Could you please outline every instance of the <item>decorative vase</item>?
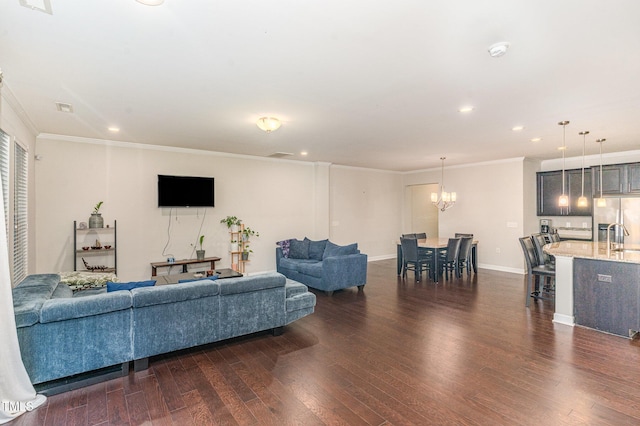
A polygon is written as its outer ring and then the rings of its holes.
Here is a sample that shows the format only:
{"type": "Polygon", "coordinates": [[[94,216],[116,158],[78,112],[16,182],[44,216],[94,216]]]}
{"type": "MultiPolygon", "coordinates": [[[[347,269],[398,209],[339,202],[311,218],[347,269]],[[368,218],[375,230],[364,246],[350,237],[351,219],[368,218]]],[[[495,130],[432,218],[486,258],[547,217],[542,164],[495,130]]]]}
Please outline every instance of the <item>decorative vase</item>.
{"type": "Polygon", "coordinates": [[[198,260],[203,260],[205,256],[205,250],[196,250],[197,261],[198,260]]]}
{"type": "Polygon", "coordinates": [[[89,228],[103,228],[104,226],[104,219],[102,218],[101,213],[92,213],[90,218],[89,219],[89,228]]]}
{"type": "Polygon", "coordinates": [[[239,230],[239,226],[236,224],[230,226],[232,227],[230,228],[232,233],[237,233],[239,230]]]}
{"type": "Polygon", "coordinates": [[[247,252],[243,252],[242,255],[242,260],[247,261],[249,257],[249,253],[247,252]]]}
{"type": "Polygon", "coordinates": [[[239,250],[239,246],[237,242],[232,242],[230,245],[230,251],[233,252],[238,252],[239,250]]]}

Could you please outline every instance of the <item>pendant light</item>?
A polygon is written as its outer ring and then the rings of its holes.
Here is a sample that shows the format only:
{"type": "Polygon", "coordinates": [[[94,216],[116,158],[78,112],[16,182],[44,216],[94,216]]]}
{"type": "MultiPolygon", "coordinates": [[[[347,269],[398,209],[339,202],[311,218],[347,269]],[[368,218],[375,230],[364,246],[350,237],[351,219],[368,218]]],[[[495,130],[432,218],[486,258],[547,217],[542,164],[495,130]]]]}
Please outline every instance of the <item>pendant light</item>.
{"type": "Polygon", "coordinates": [[[585,157],[586,135],[590,133],[589,131],[583,131],[578,134],[583,136],[583,140],[582,163],[582,191],[577,203],[578,207],[588,207],[588,201],[584,194],[584,189],[585,167],[584,168],[585,157]]]}
{"type": "Polygon", "coordinates": [[[596,201],[597,208],[598,207],[606,207],[606,199],[604,198],[603,197],[602,193],[603,189],[603,185],[602,183],[603,179],[602,175],[603,169],[602,162],[603,164],[602,157],[602,144],[607,140],[603,138],[601,139],[597,139],[595,142],[599,144],[600,162],[599,184],[600,190],[600,196],[596,201]]]}
{"type": "Polygon", "coordinates": [[[563,161],[562,174],[562,194],[559,198],[558,203],[560,207],[567,207],[569,203],[568,197],[565,193],[565,162],[566,140],[566,125],[570,123],[567,119],[563,121],[557,123],[563,126],[563,136],[562,157],[563,161]]]}
{"type": "Polygon", "coordinates": [[[443,212],[454,205],[457,197],[455,192],[450,193],[445,191],[444,182],[444,161],[447,157],[441,157],[442,165],[441,172],[441,176],[440,193],[431,193],[431,202],[439,209],[443,212]]]}

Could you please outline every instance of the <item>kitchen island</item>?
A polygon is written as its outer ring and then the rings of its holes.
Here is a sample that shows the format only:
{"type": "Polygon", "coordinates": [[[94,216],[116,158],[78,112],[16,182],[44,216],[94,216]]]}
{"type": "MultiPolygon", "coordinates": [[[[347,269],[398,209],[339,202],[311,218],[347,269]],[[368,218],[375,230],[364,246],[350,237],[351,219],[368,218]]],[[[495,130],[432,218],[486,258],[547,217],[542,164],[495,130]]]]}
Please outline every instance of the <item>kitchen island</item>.
{"type": "Polygon", "coordinates": [[[576,324],[621,336],[630,337],[640,329],[640,246],[636,245],[617,249],[607,249],[607,244],[572,240],[546,244],[543,250],[556,258],[556,286],[554,322],[572,326],[576,324]]]}

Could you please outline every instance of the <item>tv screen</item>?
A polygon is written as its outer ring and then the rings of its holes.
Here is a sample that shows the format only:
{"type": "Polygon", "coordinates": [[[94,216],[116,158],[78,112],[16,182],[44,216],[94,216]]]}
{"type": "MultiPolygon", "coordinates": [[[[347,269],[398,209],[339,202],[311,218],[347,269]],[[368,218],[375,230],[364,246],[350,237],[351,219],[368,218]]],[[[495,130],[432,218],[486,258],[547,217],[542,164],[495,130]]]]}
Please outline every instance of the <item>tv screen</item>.
{"type": "Polygon", "coordinates": [[[158,207],[214,207],[214,178],[208,177],[174,176],[166,175],[158,175],[158,207]]]}

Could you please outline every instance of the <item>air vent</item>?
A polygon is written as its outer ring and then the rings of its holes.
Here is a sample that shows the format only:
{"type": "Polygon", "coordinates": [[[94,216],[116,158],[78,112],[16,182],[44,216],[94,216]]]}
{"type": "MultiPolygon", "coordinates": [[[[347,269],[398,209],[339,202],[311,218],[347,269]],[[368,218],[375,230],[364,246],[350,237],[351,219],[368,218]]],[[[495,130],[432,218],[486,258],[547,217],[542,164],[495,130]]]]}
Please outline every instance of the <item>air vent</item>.
{"type": "Polygon", "coordinates": [[[272,154],[267,157],[274,158],[283,158],[295,155],[293,153],[283,152],[276,152],[272,154]]]}
{"type": "Polygon", "coordinates": [[[68,113],[73,113],[73,107],[71,104],[59,102],[56,102],[56,107],[58,111],[68,113]]]}
{"type": "Polygon", "coordinates": [[[52,10],[50,0],[19,0],[19,4],[30,9],[40,11],[52,15],[52,10]]]}

